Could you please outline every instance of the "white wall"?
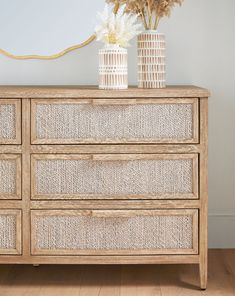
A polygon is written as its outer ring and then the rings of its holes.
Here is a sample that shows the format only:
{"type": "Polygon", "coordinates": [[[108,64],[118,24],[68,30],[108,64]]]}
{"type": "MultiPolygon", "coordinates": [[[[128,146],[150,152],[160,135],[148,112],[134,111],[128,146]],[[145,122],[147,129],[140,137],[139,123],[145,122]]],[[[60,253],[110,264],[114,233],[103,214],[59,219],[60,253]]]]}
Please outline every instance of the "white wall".
{"type": "MultiPolygon", "coordinates": [[[[209,106],[209,217],[209,237],[210,247],[235,247],[235,131],[235,32],[235,20],[234,16],[235,6],[235,0],[186,0],[182,7],[175,9],[170,20],[163,21],[160,30],[167,35],[168,77],[168,84],[194,84],[208,88],[212,93],[209,106]]],[[[101,44],[93,43],[87,47],[73,52],[57,60],[47,61],[35,60],[23,61],[13,60],[0,55],[0,84],[27,84],[97,84],[97,51],[101,44]]],[[[136,42],[134,41],[133,46],[129,51],[129,84],[136,84],[136,42]]]]}

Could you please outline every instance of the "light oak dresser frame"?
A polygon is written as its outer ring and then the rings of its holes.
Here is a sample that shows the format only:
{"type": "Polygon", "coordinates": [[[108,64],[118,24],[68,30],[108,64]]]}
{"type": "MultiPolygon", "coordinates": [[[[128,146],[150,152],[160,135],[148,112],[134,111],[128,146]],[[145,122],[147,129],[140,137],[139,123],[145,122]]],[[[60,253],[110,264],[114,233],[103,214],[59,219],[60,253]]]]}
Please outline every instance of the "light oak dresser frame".
{"type": "MultiPolygon", "coordinates": [[[[183,264],[199,264],[201,289],[205,289],[207,284],[207,210],[208,206],[207,173],[208,160],[207,151],[208,103],[209,92],[205,89],[192,86],[167,87],[166,89],[150,90],[131,88],[125,91],[103,91],[93,87],[8,87],[0,86],[0,141],[0,174],[4,174],[5,167],[15,178],[11,184],[0,183],[0,234],[0,264],[183,264]],[[72,174],[85,165],[95,166],[98,174],[105,176],[113,162],[119,179],[114,179],[116,190],[102,187],[94,187],[94,193],[90,192],[84,184],[83,193],[70,181],[71,188],[67,189],[66,174],[56,181],[61,187],[61,194],[56,194],[52,182],[46,175],[44,181],[49,183],[48,188],[36,180],[36,175],[40,168],[69,168],[72,174]],[[136,137],[134,127],[138,125],[138,120],[133,121],[128,130],[117,130],[123,136],[119,139],[105,136],[99,140],[99,133],[108,132],[102,126],[102,116],[109,116],[107,106],[118,106],[119,117],[107,119],[110,124],[116,124],[126,116],[137,116],[150,111],[149,122],[155,122],[156,118],[150,112],[159,112],[159,122],[171,120],[172,111],[177,117],[176,124],[183,128],[188,138],[173,139],[169,136],[164,137],[164,133],[175,133],[175,124],[170,127],[163,124],[160,130],[150,130],[150,136],[143,138],[142,129],[149,133],[149,126],[142,123],[136,137]],[[84,236],[96,223],[100,223],[98,231],[111,233],[115,232],[113,246],[109,240],[102,242],[96,232],[94,241],[88,239],[85,243],[89,244],[90,249],[86,250],[77,237],[68,237],[67,241],[62,238],[53,243],[46,234],[54,235],[53,227],[60,222],[61,229],[66,233],[69,228],[84,222],[85,230],[79,234],[84,236]],[[134,178],[131,190],[126,182],[120,190],[119,183],[123,182],[120,172],[127,170],[132,178],[134,168],[143,166],[156,169],[156,174],[161,173],[166,180],[160,189],[156,189],[152,183],[150,187],[141,186],[134,195],[130,192],[136,185],[134,178]],[[41,118],[37,113],[37,104],[49,105],[47,112],[52,112],[55,120],[60,112],[64,115],[71,111],[71,103],[75,111],[68,129],[75,139],[67,138],[59,138],[60,130],[54,139],[50,138],[52,128],[57,132],[55,123],[51,125],[47,117],[47,122],[40,122],[41,118]],[[123,242],[114,241],[118,235],[118,225],[127,231],[146,225],[161,227],[167,238],[173,233],[176,237],[175,241],[159,242],[157,237],[153,237],[148,232],[142,239],[126,240],[127,248],[123,248],[123,242]],[[101,128],[97,130],[97,138],[82,137],[78,139],[79,130],[74,132],[71,127],[82,120],[87,124],[87,117],[81,118],[76,115],[80,107],[85,112],[97,112],[101,128]],[[188,180],[184,188],[170,184],[168,178],[174,176],[174,168],[181,170],[179,177],[188,180]],[[67,108],[58,109],[55,104],[65,104],[67,108]],[[10,127],[10,132],[5,134],[5,125],[10,127]],[[182,115],[182,110],[187,113],[186,121],[182,115]],[[157,104],[160,109],[155,109],[151,104],[157,104]],[[63,191],[68,190],[71,198],[63,191]],[[170,193],[163,193],[165,187],[170,193]],[[99,110],[104,113],[99,118],[99,110]],[[165,110],[161,109],[162,104],[166,106],[165,110]],[[181,237],[185,238],[184,242],[179,241],[181,237]],[[153,248],[154,244],[163,246],[153,248]],[[175,108],[174,104],[179,104],[179,108],[175,108]],[[48,193],[42,193],[46,187],[48,193]],[[106,190],[102,199],[102,191],[106,190]],[[138,113],[133,106],[137,106],[138,113]]],[[[94,132],[92,115],[85,133],[89,134],[94,132]]],[[[93,180],[92,168],[87,176],[93,180]]],[[[41,106],[43,115],[45,106],[41,106]]],[[[140,172],[136,178],[142,178],[140,172]]]]}

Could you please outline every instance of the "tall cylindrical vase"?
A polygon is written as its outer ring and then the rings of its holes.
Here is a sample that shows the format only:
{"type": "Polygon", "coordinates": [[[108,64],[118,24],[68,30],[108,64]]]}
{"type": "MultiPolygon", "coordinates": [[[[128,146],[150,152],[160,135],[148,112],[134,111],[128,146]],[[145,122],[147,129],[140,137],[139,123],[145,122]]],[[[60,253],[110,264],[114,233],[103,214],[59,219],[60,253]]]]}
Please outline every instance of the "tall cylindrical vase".
{"type": "Polygon", "coordinates": [[[111,89],[115,90],[126,89],[128,88],[128,72],[127,53],[127,49],[122,48],[116,45],[108,45],[99,51],[99,89],[111,89]]]}
{"type": "Polygon", "coordinates": [[[139,88],[164,88],[166,85],[166,78],[165,43],[165,35],[157,32],[158,31],[153,31],[149,30],[142,33],[138,36],[138,84],[139,88]]]}

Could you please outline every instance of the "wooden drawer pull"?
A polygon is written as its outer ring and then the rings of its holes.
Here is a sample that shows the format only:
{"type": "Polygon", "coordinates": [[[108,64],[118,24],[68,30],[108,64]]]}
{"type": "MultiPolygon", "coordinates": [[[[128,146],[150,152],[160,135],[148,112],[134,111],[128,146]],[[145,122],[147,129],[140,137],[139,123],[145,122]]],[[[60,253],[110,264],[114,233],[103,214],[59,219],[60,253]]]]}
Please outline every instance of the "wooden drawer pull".
{"type": "Polygon", "coordinates": [[[116,154],[110,155],[101,154],[91,155],[92,160],[97,161],[127,161],[139,159],[137,157],[133,158],[132,156],[132,158],[128,155],[122,154],[124,155],[114,155],[116,154]]]}
{"type": "Polygon", "coordinates": [[[73,210],[63,211],[43,210],[32,211],[31,216],[32,245],[33,255],[88,255],[104,255],[111,254],[116,255],[135,254],[139,255],[144,254],[198,254],[198,241],[197,237],[198,229],[198,210],[154,210],[150,211],[146,210],[103,210],[83,211],[73,210]]]}
{"type": "Polygon", "coordinates": [[[105,105],[109,106],[114,105],[135,105],[136,103],[136,99],[93,99],[92,102],[93,105],[105,105]]]}

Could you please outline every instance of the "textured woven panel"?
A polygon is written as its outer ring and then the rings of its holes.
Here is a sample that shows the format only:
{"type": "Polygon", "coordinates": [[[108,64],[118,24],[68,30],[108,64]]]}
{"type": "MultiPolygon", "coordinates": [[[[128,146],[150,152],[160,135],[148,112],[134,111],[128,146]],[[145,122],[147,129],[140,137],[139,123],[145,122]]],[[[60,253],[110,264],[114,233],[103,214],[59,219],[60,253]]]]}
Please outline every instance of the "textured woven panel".
{"type": "Polygon", "coordinates": [[[192,216],[160,216],[152,216],[118,217],[100,217],[78,216],[41,216],[35,217],[33,222],[35,226],[36,239],[35,244],[37,249],[56,250],[60,249],[75,250],[117,250],[160,249],[191,249],[193,246],[193,240],[192,236],[193,228],[192,216]]]}
{"type": "Polygon", "coordinates": [[[16,108],[14,104],[0,104],[0,139],[15,139],[16,137],[16,108]]]}
{"type": "Polygon", "coordinates": [[[151,139],[188,140],[193,137],[193,133],[192,104],[139,104],[132,106],[95,106],[91,104],[37,104],[36,111],[36,135],[38,139],[73,139],[77,140],[88,139],[92,139],[99,141],[110,139],[119,141],[123,139],[151,139]]]}
{"type": "Polygon", "coordinates": [[[1,194],[12,194],[16,192],[16,161],[14,160],[4,160],[0,159],[0,196],[1,198],[1,194]]]}
{"type": "Polygon", "coordinates": [[[154,194],[169,193],[173,195],[179,193],[192,193],[192,159],[168,160],[143,160],[121,161],[105,161],[83,160],[71,160],[55,159],[53,160],[37,160],[36,165],[36,194],[92,194],[115,195],[148,194],[154,194]]]}
{"type": "Polygon", "coordinates": [[[15,249],[16,247],[16,216],[12,215],[0,215],[0,249],[15,249]]]}

